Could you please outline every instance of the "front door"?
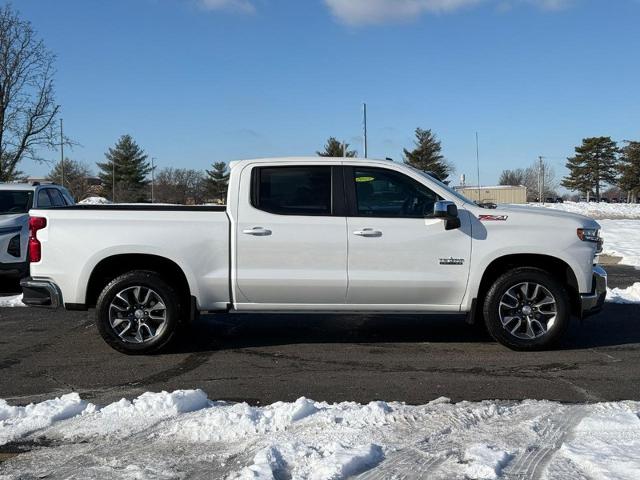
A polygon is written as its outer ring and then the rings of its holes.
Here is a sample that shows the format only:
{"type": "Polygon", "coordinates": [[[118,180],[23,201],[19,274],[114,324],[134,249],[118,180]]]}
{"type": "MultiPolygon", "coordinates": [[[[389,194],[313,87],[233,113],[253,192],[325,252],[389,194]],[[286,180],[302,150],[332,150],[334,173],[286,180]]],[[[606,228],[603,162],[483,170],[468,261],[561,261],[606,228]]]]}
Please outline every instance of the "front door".
{"type": "Polygon", "coordinates": [[[468,278],[471,249],[470,221],[467,212],[461,211],[462,228],[446,231],[443,220],[430,218],[435,202],[442,199],[425,185],[397,170],[382,168],[352,166],[345,168],[345,181],[349,200],[348,237],[348,285],[347,303],[355,305],[381,305],[380,309],[408,309],[438,308],[453,310],[460,305],[465,292],[468,278]]]}
{"type": "Polygon", "coordinates": [[[266,308],[276,305],[288,305],[292,307],[309,308],[313,305],[345,304],[347,284],[347,243],[343,185],[340,166],[325,163],[321,165],[269,166],[258,164],[242,172],[238,219],[236,226],[237,309],[266,308]]]}

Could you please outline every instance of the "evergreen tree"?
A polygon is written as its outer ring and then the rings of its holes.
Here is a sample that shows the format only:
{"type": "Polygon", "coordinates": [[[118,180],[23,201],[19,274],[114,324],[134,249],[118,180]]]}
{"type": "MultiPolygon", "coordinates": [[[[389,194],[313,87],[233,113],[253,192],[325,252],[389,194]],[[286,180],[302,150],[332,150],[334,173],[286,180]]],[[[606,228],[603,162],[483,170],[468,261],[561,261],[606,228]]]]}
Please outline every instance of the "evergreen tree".
{"type": "Polygon", "coordinates": [[[562,185],[571,190],[589,193],[594,190],[598,202],[601,198],[600,191],[604,183],[615,184],[619,170],[618,157],[619,150],[616,143],[609,137],[592,137],[583,139],[582,145],[575,148],[576,155],[567,159],[566,165],[569,170],[569,175],[563,179],[562,185]]]}
{"type": "Polygon", "coordinates": [[[349,150],[349,144],[340,142],[334,137],[329,137],[329,138],[324,146],[324,150],[315,152],[317,155],[323,157],[345,157],[352,158],[357,156],[357,152],[354,150],[349,150]]]}
{"type": "Polygon", "coordinates": [[[621,169],[621,178],[619,184],[620,188],[628,193],[629,198],[628,199],[635,202],[640,195],[640,142],[636,141],[628,141],[626,146],[622,150],[620,171],[621,169]]]}
{"type": "Polygon", "coordinates": [[[45,179],[54,182],[67,188],[76,201],[84,199],[90,192],[90,186],[88,178],[91,173],[87,165],[77,161],[65,157],[64,164],[64,170],[62,162],[58,162],[54,168],[49,173],[45,179]],[[63,170],[64,172],[64,183],[63,180],[63,170]]]}
{"type": "Polygon", "coordinates": [[[454,171],[453,167],[444,157],[441,153],[441,143],[430,129],[424,130],[418,127],[415,131],[416,140],[414,150],[410,151],[404,148],[404,163],[423,171],[432,173],[443,182],[454,171]]]}
{"type": "Polygon", "coordinates": [[[216,162],[212,164],[212,170],[206,170],[207,177],[206,179],[208,194],[216,201],[225,202],[228,188],[229,172],[228,172],[226,163],[222,162],[216,162]]]}
{"type": "Polygon", "coordinates": [[[147,187],[148,183],[147,176],[151,171],[151,165],[146,161],[148,157],[130,135],[122,135],[114,147],[109,149],[105,155],[107,162],[97,164],[100,170],[99,176],[104,185],[106,195],[110,197],[114,202],[138,202],[147,200],[148,196],[147,187]],[[115,192],[112,191],[115,182],[115,192]]]}

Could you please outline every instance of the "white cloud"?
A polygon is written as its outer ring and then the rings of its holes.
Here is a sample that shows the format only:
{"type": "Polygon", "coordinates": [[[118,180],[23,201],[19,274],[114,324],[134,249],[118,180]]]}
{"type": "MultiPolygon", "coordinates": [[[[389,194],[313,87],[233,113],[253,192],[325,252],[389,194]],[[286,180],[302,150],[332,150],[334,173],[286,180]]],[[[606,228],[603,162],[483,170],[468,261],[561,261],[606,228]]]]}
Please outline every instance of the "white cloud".
{"type": "Polygon", "coordinates": [[[465,6],[476,4],[483,0],[324,0],[334,16],[340,21],[351,25],[374,24],[411,20],[424,13],[442,13],[456,10],[465,6]]]}
{"type": "Polygon", "coordinates": [[[423,14],[449,13],[482,3],[493,4],[502,11],[507,10],[517,4],[528,3],[544,10],[560,10],[566,8],[572,4],[575,0],[324,0],[334,17],[340,22],[351,25],[367,25],[414,20],[423,14]]]}
{"type": "Polygon", "coordinates": [[[206,10],[225,10],[249,14],[255,13],[256,9],[251,0],[198,0],[199,5],[206,10]]]}

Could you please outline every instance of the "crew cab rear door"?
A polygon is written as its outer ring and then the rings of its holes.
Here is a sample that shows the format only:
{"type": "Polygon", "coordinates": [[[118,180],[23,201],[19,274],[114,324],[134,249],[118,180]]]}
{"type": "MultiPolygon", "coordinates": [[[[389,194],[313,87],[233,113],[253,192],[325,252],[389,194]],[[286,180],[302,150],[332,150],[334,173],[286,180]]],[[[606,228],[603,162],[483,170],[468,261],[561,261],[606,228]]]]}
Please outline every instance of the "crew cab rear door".
{"type": "Polygon", "coordinates": [[[235,259],[236,308],[240,310],[296,307],[309,308],[313,305],[345,304],[347,285],[347,253],[346,220],[344,209],[344,187],[339,163],[332,164],[330,160],[287,165],[281,162],[274,164],[256,163],[245,168],[241,173],[235,236],[236,240],[235,259]]]}
{"type": "Polygon", "coordinates": [[[445,231],[444,220],[429,217],[435,202],[443,199],[424,184],[400,171],[389,168],[352,165],[344,167],[348,214],[348,304],[365,306],[380,305],[379,309],[456,311],[459,307],[466,289],[468,279],[472,240],[469,214],[465,211],[460,212],[461,228],[445,231]]]}

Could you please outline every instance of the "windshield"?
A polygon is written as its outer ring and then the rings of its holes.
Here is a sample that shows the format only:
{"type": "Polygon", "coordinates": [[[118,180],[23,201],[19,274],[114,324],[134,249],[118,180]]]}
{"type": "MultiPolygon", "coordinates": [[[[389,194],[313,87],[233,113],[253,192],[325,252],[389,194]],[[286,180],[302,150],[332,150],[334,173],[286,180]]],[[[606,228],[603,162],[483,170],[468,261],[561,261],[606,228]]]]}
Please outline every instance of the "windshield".
{"type": "Polygon", "coordinates": [[[0,190],[0,215],[27,213],[30,209],[32,205],[33,192],[29,191],[18,191],[0,190]]]}
{"type": "Polygon", "coordinates": [[[420,175],[434,182],[447,191],[453,196],[464,203],[475,204],[475,202],[469,199],[454,189],[450,187],[433,176],[427,173],[409,165],[405,165],[420,175]]]}

